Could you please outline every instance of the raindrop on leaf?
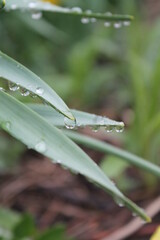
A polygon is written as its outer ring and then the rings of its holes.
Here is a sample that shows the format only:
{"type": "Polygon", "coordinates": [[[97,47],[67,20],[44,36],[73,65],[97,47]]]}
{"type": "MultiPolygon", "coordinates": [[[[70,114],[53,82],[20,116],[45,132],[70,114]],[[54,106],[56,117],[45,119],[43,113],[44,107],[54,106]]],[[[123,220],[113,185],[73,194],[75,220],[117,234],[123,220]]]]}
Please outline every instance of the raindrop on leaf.
{"type": "Polygon", "coordinates": [[[41,153],[44,153],[45,152],[47,148],[46,149],[46,144],[43,140],[39,142],[35,145],[35,150],[41,153]]]}
{"type": "Polygon", "coordinates": [[[76,121],[74,120],[69,119],[66,117],[64,117],[64,123],[66,128],[69,129],[75,129],[76,127],[76,121]]]}

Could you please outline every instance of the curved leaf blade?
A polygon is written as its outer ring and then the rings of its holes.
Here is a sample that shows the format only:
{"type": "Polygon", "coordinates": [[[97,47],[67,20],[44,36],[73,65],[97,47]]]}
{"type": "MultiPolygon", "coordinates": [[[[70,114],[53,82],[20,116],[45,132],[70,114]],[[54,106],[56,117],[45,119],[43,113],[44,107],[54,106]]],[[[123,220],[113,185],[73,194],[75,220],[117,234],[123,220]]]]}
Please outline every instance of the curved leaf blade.
{"type": "MultiPolygon", "coordinates": [[[[112,127],[110,129],[117,129],[118,131],[123,130],[124,126],[124,123],[122,122],[118,122],[110,119],[106,117],[99,116],[97,115],[84,112],[76,110],[71,110],[72,114],[75,116],[76,120],[76,126],[78,127],[82,127],[89,126],[95,128],[95,130],[101,127],[108,129],[109,132],[109,129],[108,127],[112,127]]],[[[27,104],[29,107],[40,115],[47,120],[47,121],[55,126],[60,127],[65,127],[64,119],[63,119],[62,115],[49,106],[47,106],[40,104],[27,104]]]]}
{"type": "Polygon", "coordinates": [[[82,134],[71,131],[64,131],[65,134],[70,138],[77,143],[82,144],[91,148],[95,150],[97,150],[104,153],[108,153],[116,156],[121,158],[123,160],[130,164],[132,164],[141,169],[149,172],[160,178],[160,167],[146,160],[131,153],[113,146],[112,145],[93,138],[91,137],[82,135],[82,134]]]}
{"type": "Polygon", "coordinates": [[[55,12],[61,14],[73,15],[76,16],[90,18],[94,18],[102,20],[111,21],[129,21],[133,20],[133,16],[128,15],[124,15],[112,14],[114,15],[107,14],[84,12],[83,11],[76,8],[71,8],[73,9],[61,7],[50,3],[48,2],[37,0],[20,0],[22,1],[16,0],[11,0],[7,1],[5,9],[8,10],[6,11],[20,9],[30,11],[46,11],[55,12]]]}
{"type": "Polygon", "coordinates": [[[69,139],[59,130],[53,126],[52,126],[45,120],[33,111],[20,102],[15,99],[4,92],[0,91],[0,124],[2,128],[8,132],[13,136],[21,141],[29,147],[37,150],[37,144],[44,142],[46,147],[42,146],[43,151],[41,151],[44,155],[50,158],[53,162],[60,163],[68,168],[81,174],[90,179],[98,184],[103,188],[113,197],[123,202],[123,204],[136,213],[142,218],[146,221],[150,221],[150,218],[145,214],[143,210],[123,195],[117,188],[106,176],[94,162],[74,143],[69,139]]]}
{"type": "Polygon", "coordinates": [[[4,77],[3,78],[12,82],[16,84],[18,83],[20,86],[38,95],[53,106],[56,110],[60,112],[65,116],[70,119],[73,120],[75,119],[73,115],[71,113],[69,109],[63,101],[51,87],[50,87],[35,74],[21,64],[11,58],[0,51],[0,77],[4,77]]]}

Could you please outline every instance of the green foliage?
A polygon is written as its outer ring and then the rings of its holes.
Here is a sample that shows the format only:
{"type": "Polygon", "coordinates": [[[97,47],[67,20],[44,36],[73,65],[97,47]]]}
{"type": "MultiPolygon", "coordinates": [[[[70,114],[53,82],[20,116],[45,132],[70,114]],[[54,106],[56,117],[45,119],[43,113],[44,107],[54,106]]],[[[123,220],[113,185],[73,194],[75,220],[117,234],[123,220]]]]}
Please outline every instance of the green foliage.
{"type": "Polygon", "coordinates": [[[32,236],[34,234],[35,230],[34,222],[31,216],[27,214],[24,214],[22,219],[21,220],[15,227],[13,232],[14,234],[14,238],[17,239],[23,239],[23,238],[32,236]]]}
{"type": "Polygon", "coordinates": [[[71,170],[81,174],[88,178],[102,187],[114,198],[115,198],[124,205],[131,209],[140,216],[146,221],[150,221],[149,217],[145,213],[142,209],[137,206],[123,195],[118,189],[100,169],[82,150],[54,126],[52,126],[36,113],[12,97],[0,90],[0,119],[1,127],[10,134],[18,139],[30,148],[34,149],[39,152],[50,158],[54,163],[58,163],[65,167],[69,168],[71,170]]]}
{"type": "Polygon", "coordinates": [[[0,235],[0,239],[7,240],[23,240],[27,239],[40,240],[50,240],[54,239],[59,240],[70,240],[72,239],[67,237],[65,231],[65,227],[62,225],[58,224],[42,232],[41,230],[41,232],[37,229],[35,225],[34,220],[29,214],[19,214],[13,211],[4,208],[2,209],[1,207],[0,212],[0,230],[1,228],[0,235]]]}
{"type": "Polygon", "coordinates": [[[102,160],[101,165],[100,165],[102,169],[106,174],[109,177],[114,179],[115,177],[119,176],[125,172],[123,171],[127,168],[128,164],[127,164],[121,159],[120,159],[117,157],[110,155],[108,156],[103,159],[102,160]]]}
{"type": "MultiPolygon", "coordinates": [[[[149,67],[145,73],[145,61],[138,55],[139,49],[137,50],[132,41],[137,37],[136,42],[140,41],[136,25],[132,35],[129,30],[115,32],[111,30],[102,29],[102,21],[130,21],[133,17],[126,15],[113,15],[79,12],[69,8],[73,4],[68,2],[68,8],[53,5],[39,1],[23,1],[11,0],[7,2],[6,9],[13,10],[17,9],[31,11],[32,14],[43,10],[46,18],[39,20],[36,24],[32,24],[27,15],[20,16],[18,12],[8,13],[2,12],[0,26],[0,37],[2,40],[2,50],[17,58],[21,62],[25,62],[28,67],[37,71],[39,75],[45,76],[46,81],[49,82],[54,74],[56,80],[54,85],[61,94],[61,88],[67,100],[71,102],[78,96],[80,98],[79,102],[87,105],[98,104],[98,100],[105,102],[107,99],[106,92],[119,96],[123,96],[122,105],[128,103],[128,98],[131,94],[124,90],[127,85],[125,81],[117,83],[117,87],[115,89],[115,81],[118,79],[123,79],[124,73],[132,78],[134,97],[134,101],[129,101],[129,103],[134,103],[136,116],[133,134],[129,135],[134,140],[135,145],[131,143],[135,151],[148,159],[148,153],[143,154],[144,151],[148,151],[151,137],[156,132],[159,125],[159,116],[153,119],[154,121],[149,120],[146,108],[147,96],[145,90],[148,83],[144,83],[142,79],[147,77],[150,69],[149,67]],[[79,22],[81,17],[89,19],[95,18],[99,20],[93,27],[82,26],[79,22]],[[122,43],[123,36],[131,37],[130,41],[131,46],[127,52],[126,45],[122,43]],[[147,137],[143,126],[148,127],[148,122],[152,122],[147,137]],[[112,82],[106,82],[106,75],[113,80],[112,82]],[[130,64],[130,68],[126,68],[126,58],[130,64]],[[7,15],[9,13],[13,21],[8,20],[7,15]],[[59,85],[59,81],[62,77],[63,84],[59,85]],[[65,40],[59,40],[60,36],[64,36],[65,40]],[[136,139],[140,135],[140,144],[136,139]],[[56,34],[51,34],[52,29],[56,34]],[[95,102],[91,100],[94,96],[95,102]],[[52,12],[57,13],[52,16],[52,12]],[[36,29],[36,34],[32,31],[36,29]],[[30,34],[25,34],[27,30],[30,34]],[[73,36],[72,39],[68,36],[73,36]],[[100,78],[99,82],[96,80],[100,78]],[[51,25],[54,24],[55,28],[51,25]]],[[[0,92],[0,117],[1,127],[10,134],[24,143],[29,147],[33,148],[54,160],[61,163],[72,170],[77,171],[106,189],[114,198],[117,197],[129,208],[134,211],[144,219],[149,220],[143,211],[123,195],[91,160],[91,159],[61,132],[55,127],[46,121],[43,116],[41,117],[23,104],[24,100],[16,96],[22,103],[7,95],[6,93],[0,92]]],[[[51,104],[54,108],[67,117],[73,120],[74,118],[71,112],[61,99],[47,84],[26,68],[21,65],[10,58],[2,53],[0,53],[0,74],[4,79],[19,84],[29,90],[33,93],[37,94],[36,88],[42,87],[45,93],[39,96],[51,104]]],[[[113,154],[119,156],[141,168],[149,171],[158,176],[159,176],[159,168],[152,164],[145,162],[143,159],[115,148],[105,146],[101,143],[97,143],[98,147],[91,139],[87,139],[89,145],[93,145],[95,149],[101,148],[104,151],[109,151],[113,154]]],[[[112,10],[119,9],[123,11],[129,9],[129,4],[115,2],[110,2],[103,1],[98,4],[92,1],[91,8],[98,10],[97,5],[101,11],[109,6],[112,10]]],[[[158,97],[157,88],[159,82],[155,81],[155,86],[150,87],[154,89],[151,95],[157,97],[152,103],[149,112],[151,116],[156,112],[156,105],[158,97]]],[[[157,66],[153,78],[157,79],[159,75],[157,66]]],[[[87,125],[93,125],[92,118],[88,118],[87,125]]],[[[85,122],[87,117],[85,113],[80,121],[85,122]]],[[[87,3],[80,3],[83,5],[87,6],[87,3]]],[[[132,0],[133,10],[135,5],[132,0]]],[[[86,139],[82,139],[83,144],[86,139]]]]}

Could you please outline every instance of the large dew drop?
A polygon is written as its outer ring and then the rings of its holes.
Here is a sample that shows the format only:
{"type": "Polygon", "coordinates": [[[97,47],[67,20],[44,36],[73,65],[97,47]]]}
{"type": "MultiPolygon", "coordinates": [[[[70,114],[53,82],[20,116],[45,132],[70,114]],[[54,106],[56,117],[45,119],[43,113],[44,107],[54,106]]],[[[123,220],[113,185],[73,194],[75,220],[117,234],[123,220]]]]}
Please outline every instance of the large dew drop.
{"type": "Polygon", "coordinates": [[[124,123],[123,122],[121,123],[115,127],[116,132],[123,132],[124,128],[124,123]]]}
{"type": "Polygon", "coordinates": [[[47,148],[46,147],[46,143],[42,140],[35,145],[35,150],[41,153],[44,153],[45,152],[47,148]]]}
{"type": "Polygon", "coordinates": [[[92,131],[94,132],[98,132],[98,131],[100,128],[100,126],[96,125],[94,126],[92,126],[92,131]]]}
{"type": "Polygon", "coordinates": [[[104,21],[104,26],[106,27],[110,27],[111,25],[111,23],[106,21],[105,23],[104,21]]]}
{"type": "Polygon", "coordinates": [[[20,91],[21,95],[25,97],[29,96],[30,92],[26,89],[25,88],[21,88],[20,91]]]}
{"type": "Polygon", "coordinates": [[[28,5],[29,8],[32,9],[36,8],[36,2],[30,2],[28,5]]]}
{"type": "Polygon", "coordinates": [[[37,20],[39,20],[42,16],[42,12],[33,12],[32,15],[32,19],[37,20]]]}
{"type": "Polygon", "coordinates": [[[0,91],[5,91],[4,88],[0,87],[0,91]]]}
{"type": "Polygon", "coordinates": [[[79,7],[73,7],[72,10],[72,12],[77,13],[82,13],[82,9],[79,7]]]}
{"type": "Polygon", "coordinates": [[[37,87],[36,90],[36,94],[41,96],[42,94],[43,96],[44,90],[44,89],[40,87],[37,87]]]}
{"type": "Polygon", "coordinates": [[[117,29],[122,27],[122,23],[120,22],[115,22],[114,25],[115,28],[117,29]]]}
{"type": "Polygon", "coordinates": [[[12,91],[16,91],[19,90],[20,87],[18,83],[8,82],[9,89],[12,91]]]}
{"type": "Polygon", "coordinates": [[[111,125],[109,125],[105,127],[106,132],[108,132],[108,133],[113,131],[115,127],[111,125]]]}
{"type": "Polygon", "coordinates": [[[89,18],[84,17],[81,19],[81,23],[86,24],[90,23],[89,22],[89,18]]]}
{"type": "Polygon", "coordinates": [[[90,18],[90,22],[93,23],[94,23],[98,20],[97,19],[93,17],[94,18],[90,18]]]}
{"type": "Polygon", "coordinates": [[[125,26],[130,26],[131,22],[129,21],[124,21],[123,24],[125,26]]]}
{"type": "Polygon", "coordinates": [[[12,10],[16,10],[17,9],[17,5],[16,4],[12,4],[11,7],[12,10]]]}
{"type": "Polygon", "coordinates": [[[117,197],[114,198],[114,199],[116,203],[117,203],[119,207],[123,207],[124,205],[124,204],[123,200],[117,197]]]}
{"type": "Polygon", "coordinates": [[[64,123],[66,128],[69,129],[75,129],[76,127],[76,120],[71,120],[66,117],[64,117],[64,123]]]}

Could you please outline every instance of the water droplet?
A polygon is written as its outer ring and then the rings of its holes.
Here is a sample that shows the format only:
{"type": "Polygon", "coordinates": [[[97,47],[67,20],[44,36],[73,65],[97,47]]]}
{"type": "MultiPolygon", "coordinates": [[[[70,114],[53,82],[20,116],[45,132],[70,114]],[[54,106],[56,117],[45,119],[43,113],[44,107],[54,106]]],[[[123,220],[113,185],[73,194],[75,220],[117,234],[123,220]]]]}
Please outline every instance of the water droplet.
{"type": "Polygon", "coordinates": [[[112,13],[110,12],[106,12],[105,15],[108,16],[112,16],[112,13]]]}
{"type": "Polygon", "coordinates": [[[68,117],[64,117],[64,123],[66,128],[69,129],[75,129],[76,127],[76,119],[75,121],[67,118],[68,117]]]}
{"type": "Polygon", "coordinates": [[[125,26],[130,26],[131,22],[129,21],[124,21],[123,24],[125,26]]]}
{"type": "Polygon", "coordinates": [[[33,98],[37,98],[37,95],[33,94],[35,93],[30,92],[30,96],[33,98]]]}
{"type": "Polygon", "coordinates": [[[0,91],[4,91],[4,88],[0,87],[0,91]]]}
{"type": "Polygon", "coordinates": [[[115,21],[114,26],[116,29],[121,28],[122,24],[121,22],[116,22],[115,21]]]}
{"type": "Polygon", "coordinates": [[[95,18],[90,18],[90,22],[93,23],[94,23],[98,20],[95,18]]]}
{"type": "Polygon", "coordinates": [[[11,7],[12,10],[16,10],[17,9],[17,5],[16,4],[12,4],[11,7]]]}
{"type": "Polygon", "coordinates": [[[25,96],[29,96],[30,92],[26,89],[24,88],[20,88],[20,91],[21,95],[27,97],[25,96]]]}
{"type": "Polygon", "coordinates": [[[82,9],[79,7],[73,7],[72,10],[72,12],[78,13],[82,13],[82,9]]]}
{"type": "Polygon", "coordinates": [[[92,131],[94,132],[98,132],[98,131],[100,127],[101,126],[96,125],[94,126],[92,126],[92,131]]]}
{"type": "Polygon", "coordinates": [[[112,132],[114,130],[114,126],[110,125],[109,125],[105,127],[105,130],[108,132],[112,132]]]}
{"type": "Polygon", "coordinates": [[[30,2],[28,5],[29,8],[34,9],[36,7],[36,3],[34,2],[30,2]]]}
{"type": "Polygon", "coordinates": [[[123,122],[121,123],[115,127],[116,132],[123,132],[124,128],[124,126],[123,122]]]}
{"type": "Polygon", "coordinates": [[[32,15],[32,19],[37,20],[41,18],[42,16],[42,12],[33,12],[32,15]]]}
{"type": "Polygon", "coordinates": [[[12,91],[16,91],[20,89],[18,88],[20,88],[18,83],[8,82],[9,89],[12,91]]]}
{"type": "Polygon", "coordinates": [[[44,153],[45,152],[47,148],[46,149],[46,144],[43,140],[39,142],[35,145],[35,150],[41,153],[44,153]]]}
{"type": "Polygon", "coordinates": [[[11,128],[11,123],[9,121],[5,121],[1,123],[2,128],[9,131],[11,128]]]}
{"type": "Polygon", "coordinates": [[[36,90],[36,94],[39,95],[43,95],[44,91],[44,89],[40,87],[37,87],[36,90]]]}
{"type": "Polygon", "coordinates": [[[86,24],[90,23],[89,22],[89,18],[84,17],[81,19],[81,23],[86,24]]]}
{"type": "Polygon", "coordinates": [[[116,203],[117,203],[119,207],[123,207],[124,205],[124,204],[123,200],[117,197],[114,198],[114,199],[116,203]]]}
{"type": "Polygon", "coordinates": [[[105,23],[104,21],[104,26],[106,27],[110,27],[111,25],[111,23],[106,21],[105,23]]]}
{"type": "Polygon", "coordinates": [[[61,164],[62,162],[59,158],[57,161],[58,164],[61,164]]]}
{"type": "Polygon", "coordinates": [[[84,12],[87,14],[92,14],[92,11],[89,9],[84,12]]]}

